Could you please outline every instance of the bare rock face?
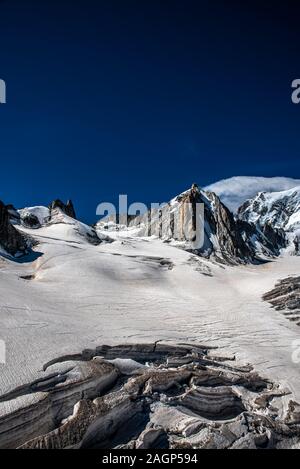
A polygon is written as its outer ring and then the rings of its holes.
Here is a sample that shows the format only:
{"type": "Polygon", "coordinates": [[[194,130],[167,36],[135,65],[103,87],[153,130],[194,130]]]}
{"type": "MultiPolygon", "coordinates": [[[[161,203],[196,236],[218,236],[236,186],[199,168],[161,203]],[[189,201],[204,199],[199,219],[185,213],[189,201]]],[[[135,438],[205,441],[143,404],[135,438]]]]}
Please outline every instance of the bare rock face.
{"type": "Polygon", "coordinates": [[[263,300],[269,302],[275,310],[283,313],[286,318],[300,326],[300,277],[288,277],[288,278],[281,280],[276,284],[274,289],[267,293],[263,296],[263,300]]]}
{"type": "Polygon", "coordinates": [[[49,207],[50,216],[47,222],[49,224],[60,224],[69,225],[73,229],[75,234],[89,242],[91,244],[97,246],[104,241],[108,241],[108,238],[98,236],[96,230],[92,227],[84,224],[76,219],[76,216],[72,201],[68,201],[66,205],[62,201],[58,200],[53,201],[49,207]]]}
{"type": "Polygon", "coordinates": [[[12,255],[21,254],[25,254],[27,247],[27,243],[25,238],[12,224],[10,220],[10,214],[8,208],[0,200],[0,245],[4,248],[6,252],[12,255]]]}
{"type": "Polygon", "coordinates": [[[55,209],[59,209],[68,216],[72,218],[76,219],[76,215],[75,210],[73,204],[71,200],[68,200],[66,204],[64,204],[61,200],[57,199],[51,203],[49,207],[50,211],[51,214],[55,209]]]}
{"type": "Polygon", "coordinates": [[[36,229],[41,227],[41,225],[38,218],[33,214],[27,214],[23,217],[22,218],[22,222],[23,226],[24,226],[31,229],[36,229]]]}
{"type": "Polygon", "coordinates": [[[226,206],[222,204],[219,198],[213,193],[207,193],[208,200],[210,201],[210,205],[205,204],[205,218],[207,219],[213,235],[219,240],[220,256],[229,262],[231,259],[248,261],[252,260],[255,254],[250,248],[243,238],[241,232],[238,228],[237,224],[232,214],[226,206]],[[210,209],[212,204],[213,210],[210,209]]]}
{"type": "Polygon", "coordinates": [[[286,246],[284,233],[274,229],[271,225],[260,227],[236,218],[214,193],[202,190],[194,183],[191,188],[160,208],[151,210],[145,214],[135,217],[127,222],[129,227],[139,227],[139,236],[146,236],[155,235],[167,242],[174,241],[179,242],[183,248],[201,256],[211,258],[225,264],[233,264],[258,262],[266,257],[274,257],[278,255],[281,248],[286,246]],[[199,205],[204,206],[204,212],[199,212],[199,205]]]}
{"type": "Polygon", "coordinates": [[[206,192],[193,189],[187,193],[189,203],[192,196],[193,202],[204,203],[204,219],[205,239],[204,250],[207,245],[209,253],[218,260],[224,261],[228,264],[237,263],[243,263],[259,261],[261,255],[268,257],[273,257],[279,255],[280,249],[286,246],[285,237],[284,233],[279,230],[274,229],[270,224],[263,227],[258,227],[253,224],[236,219],[227,207],[223,204],[215,193],[206,191],[206,192]]]}
{"type": "Polygon", "coordinates": [[[285,402],[288,391],[257,375],[250,366],[239,366],[225,357],[217,356],[214,350],[200,345],[169,345],[156,343],[152,344],[134,344],[114,347],[102,346],[73,356],[61,357],[44,366],[47,371],[43,377],[0,398],[0,448],[46,449],[81,448],[129,449],[172,448],[208,448],[212,449],[300,447],[300,430],[299,405],[292,400],[285,402]]]}

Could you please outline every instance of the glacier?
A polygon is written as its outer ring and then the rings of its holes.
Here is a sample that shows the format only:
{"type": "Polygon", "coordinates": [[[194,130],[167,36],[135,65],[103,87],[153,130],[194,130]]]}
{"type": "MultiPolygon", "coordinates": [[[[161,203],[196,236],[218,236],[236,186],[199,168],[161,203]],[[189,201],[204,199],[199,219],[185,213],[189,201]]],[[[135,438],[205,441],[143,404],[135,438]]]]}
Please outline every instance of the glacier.
{"type": "MultiPolygon", "coordinates": [[[[118,373],[124,374],[135,390],[135,380],[139,375],[147,377],[156,353],[175,346],[174,358],[158,358],[165,380],[186,379],[185,365],[196,359],[193,350],[202,350],[209,362],[209,374],[219,367],[227,381],[229,368],[239,375],[245,366],[248,372],[253,368],[270,386],[268,393],[254,396],[262,402],[268,397],[279,405],[275,419],[294,419],[292,425],[297,424],[297,411],[290,409],[291,402],[300,402],[299,364],[293,358],[299,335],[299,326],[274,309],[263,297],[280,279],[299,275],[300,256],[291,256],[284,249],[275,257],[265,257],[264,262],[225,263],[214,257],[204,257],[169,240],[128,229],[106,229],[101,225],[90,227],[71,217],[58,206],[49,211],[45,208],[23,208],[16,213],[11,209],[12,225],[24,239],[31,240],[30,251],[19,259],[4,251],[0,255],[0,339],[6,343],[7,362],[0,365],[0,426],[3,430],[2,446],[24,445],[33,438],[27,447],[41,447],[63,443],[59,436],[80,418],[97,418],[100,404],[110,409],[107,418],[124,420],[135,411],[124,393],[103,395],[103,401],[89,401],[107,385],[115,380],[118,373]],[[7,416],[17,416],[34,404],[42,417],[40,427],[32,428],[33,415],[27,412],[29,434],[16,439],[7,425],[7,416]],[[134,344],[141,347],[136,353],[118,347],[115,355],[108,350],[121,344],[134,344]],[[51,420],[49,414],[57,411],[59,401],[67,405],[57,417],[62,423],[51,420]],[[40,226],[31,227],[25,222],[29,213],[37,216],[40,226]],[[177,344],[190,344],[182,355],[177,344]],[[167,374],[168,366],[177,371],[172,375],[167,374]],[[148,344],[149,360],[142,344],[148,344]],[[61,378],[72,386],[64,388],[61,378]],[[99,360],[99,366],[88,360],[99,360]],[[86,399],[79,400],[82,391],[86,399]],[[54,391],[58,404],[51,396],[54,391]]],[[[191,445],[201,445],[209,433],[213,441],[220,441],[220,434],[211,436],[211,409],[208,415],[198,402],[207,402],[207,408],[222,410],[214,389],[199,389],[195,395],[189,388],[181,388],[180,380],[178,387],[183,393],[181,407],[170,414],[167,398],[160,387],[157,406],[153,404],[151,425],[144,427],[134,445],[144,445],[152,438],[162,437],[161,432],[153,432],[153,428],[163,428],[162,422],[184,422],[182,432],[189,430],[194,437],[181,436],[191,445]],[[181,415],[182,407],[190,408],[191,418],[181,415]],[[205,424],[199,421],[198,411],[208,418],[205,424]],[[200,427],[207,430],[199,435],[200,427]]],[[[226,425],[233,423],[240,429],[243,425],[240,419],[246,405],[252,413],[256,405],[244,387],[217,389],[234,414],[224,416],[226,425]]],[[[268,406],[261,405],[260,415],[271,412],[268,406]]],[[[89,434],[85,444],[91,446],[95,434],[89,434]]],[[[291,436],[290,444],[296,448],[300,441],[291,436]]],[[[172,436],[167,436],[177,445],[181,444],[172,436]]],[[[254,444],[249,436],[245,445],[254,444]]],[[[197,360],[205,360],[201,353],[197,360]]]]}

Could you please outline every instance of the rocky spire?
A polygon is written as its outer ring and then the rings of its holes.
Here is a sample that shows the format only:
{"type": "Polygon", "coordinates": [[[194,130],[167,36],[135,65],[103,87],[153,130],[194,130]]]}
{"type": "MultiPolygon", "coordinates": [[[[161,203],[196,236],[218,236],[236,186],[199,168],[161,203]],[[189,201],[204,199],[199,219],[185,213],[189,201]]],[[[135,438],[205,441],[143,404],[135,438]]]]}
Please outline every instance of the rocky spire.
{"type": "Polygon", "coordinates": [[[73,204],[71,200],[68,200],[66,204],[64,204],[61,200],[57,199],[51,203],[49,207],[50,211],[50,213],[54,210],[58,208],[59,209],[68,216],[72,218],[76,219],[76,215],[75,210],[73,204]]]}
{"type": "Polygon", "coordinates": [[[26,244],[27,244],[25,239],[17,229],[11,224],[9,214],[8,207],[4,203],[0,201],[0,246],[4,248],[7,253],[14,255],[20,252],[26,252],[26,244]]]}

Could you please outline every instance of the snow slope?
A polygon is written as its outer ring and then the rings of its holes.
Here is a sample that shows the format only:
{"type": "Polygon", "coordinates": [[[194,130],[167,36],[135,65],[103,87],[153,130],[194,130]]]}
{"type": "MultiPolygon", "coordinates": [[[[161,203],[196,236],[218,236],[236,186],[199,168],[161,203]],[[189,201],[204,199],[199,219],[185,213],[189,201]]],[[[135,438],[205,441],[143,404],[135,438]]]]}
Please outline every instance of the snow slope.
{"type": "Polygon", "coordinates": [[[219,196],[221,200],[231,211],[236,212],[239,207],[247,200],[252,198],[259,192],[275,192],[287,190],[300,185],[300,179],[295,179],[283,177],[274,177],[270,178],[258,177],[238,176],[219,181],[208,186],[204,189],[214,192],[219,196]]]}
{"type": "Polygon", "coordinates": [[[41,375],[43,364],[60,356],[103,344],[116,344],[132,342],[146,342],[160,340],[174,342],[195,342],[218,346],[236,354],[238,360],[251,363],[260,371],[276,381],[288,384],[292,389],[296,398],[300,401],[300,386],[299,365],[292,361],[293,345],[299,338],[299,327],[287,320],[261,299],[262,294],[272,289],[277,280],[299,272],[300,258],[296,257],[279,258],[276,262],[255,266],[226,267],[218,265],[156,239],[131,237],[128,232],[123,239],[121,233],[108,233],[116,238],[113,243],[91,244],[87,237],[78,232],[76,225],[58,222],[35,230],[19,228],[31,234],[39,243],[34,249],[37,254],[18,262],[0,258],[0,339],[5,341],[7,352],[7,364],[0,364],[0,395],[41,375]]]}

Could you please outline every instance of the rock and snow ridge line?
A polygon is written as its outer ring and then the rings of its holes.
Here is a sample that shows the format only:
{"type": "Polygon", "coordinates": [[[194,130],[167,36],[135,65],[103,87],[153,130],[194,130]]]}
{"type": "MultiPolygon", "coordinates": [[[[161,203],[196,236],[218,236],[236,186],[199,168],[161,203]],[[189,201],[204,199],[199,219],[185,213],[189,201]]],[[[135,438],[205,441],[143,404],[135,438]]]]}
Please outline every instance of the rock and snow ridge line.
{"type": "MultiPolygon", "coordinates": [[[[49,209],[41,207],[26,208],[22,210],[15,210],[12,206],[6,207],[2,204],[5,214],[5,222],[3,215],[1,220],[3,228],[1,232],[0,243],[4,247],[9,245],[7,241],[11,235],[13,241],[16,239],[25,237],[24,228],[27,229],[27,233],[38,233],[40,228],[49,226],[55,224],[61,224],[70,225],[77,234],[93,244],[98,244],[107,237],[101,223],[97,224],[95,229],[81,223],[75,219],[75,212],[72,203],[65,205],[61,201],[56,201],[51,204],[49,209]],[[19,230],[24,233],[19,235],[19,230]]],[[[185,220],[186,215],[185,210],[186,202],[197,202],[205,203],[206,218],[212,218],[206,225],[206,233],[205,244],[199,254],[209,257],[212,253],[217,251],[221,253],[220,257],[226,260],[234,263],[239,258],[244,257],[243,261],[248,261],[252,257],[252,252],[248,249],[239,233],[236,233],[236,229],[233,218],[227,210],[223,208],[224,214],[219,216],[219,221],[215,220],[212,214],[215,211],[210,200],[203,194],[199,191],[193,189],[180,196],[174,201],[167,205],[167,210],[171,210],[174,214],[174,206],[177,205],[176,209],[180,211],[180,223],[185,220]],[[220,231],[225,230],[229,241],[234,235],[235,239],[229,244],[224,235],[223,237],[226,242],[226,246],[221,245],[220,238],[223,234],[217,235],[218,225],[226,217],[224,229],[220,225],[220,231]],[[181,198],[186,198],[181,202],[176,202],[181,198]]],[[[187,241],[186,237],[181,227],[178,227],[181,234],[177,239],[173,232],[169,232],[170,226],[166,226],[165,220],[159,216],[157,221],[152,222],[151,228],[153,233],[157,232],[158,237],[178,240],[184,242],[187,250],[193,248],[193,243],[187,241]]],[[[149,227],[147,226],[142,233],[140,229],[137,234],[145,236],[149,235],[149,227]]],[[[10,248],[9,254],[17,255],[17,250],[10,248]]],[[[145,221],[148,222],[148,213],[145,219],[138,224],[145,226],[145,221]]],[[[133,221],[135,227],[137,216],[133,221]]],[[[217,204],[213,202],[216,206],[221,207],[221,204],[217,204]]],[[[122,229],[119,225],[118,230],[122,229]]]]}
{"type": "Polygon", "coordinates": [[[0,248],[4,248],[3,255],[7,254],[16,257],[30,253],[30,248],[39,242],[39,236],[41,229],[62,224],[70,227],[68,231],[71,238],[76,242],[84,241],[97,246],[103,241],[112,241],[105,234],[97,233],[95,229],[77,220],[74,208],[72,201],[69,201],[65,204],[57,199],[51,203],[49,207],[39,206],[25,208],[17,210],[11,205],[6,206],[0,201],[1,218],[0,216],[0,248]]]}
{"type": "MultiPolygon", "coordinates": [[[[151,216],[150,231],[149,227],[149,213],[129,219],[129,225],[132,234],[139,236],[148,236],[153,233],[157,236],[166,240],[178,242],[179,246],[208,258],[213,257],[222,262],[235,264],[261,261],[279,255],[282,249],[286,247],[286,240],[281,225],[268,223],[257,223],[257,218],[248,207],[249,217],[245,212],[242,216],[243,207],[247,206],[248,202],[240,209],[237,219],[213,192],[201,190],[195,184],[190,190],[186,191],[173,199],[160,210],[155,213],[151,211],[151,216]],[[204,204],[204,242],[200,249],[183,234],[183,227],[187,212],[185,208],[187,202],[192,204],[199,203],[204,204]],[[174,231],[174,220],[176,216],[177,229],[174,231]]],[[[90,227],[76,220],[75,210],[71,201],[66,204],[56,199],[49,207],[34,207],[16,210],[11,206],[7,207],[11,222],[15,227],[19,226],[34,230],[52,223],[62,223],[73,224],[78,233],[92,243],[97,244],[104,240],[111,241],[105,229],[113,230],[117,228],[101,220],[94,227],[90,227]]],[[[277,178],[271,184],[291,185],[293,181],[284,179],[278,182],[277,178]]],[[[241,178],[233,178],[235,182],[241,183],[241,178]]],[[[117,229],[122,230],[123,226],[119,224],[117,229]]]]}
{"type": "MultiPolygon", "coordinates": [[[[139,237],[155,236],[167,242],[176,242],[177,246],[190,251],[203,257],[214,259],[222,263],[235,265],[241,263],[259,262],[279,255],[281,249],[286,246],[284,234],[281,230],[274,229],[270,226],[264,227],[257,227],[253,224],[236,219],[233,215],[214,193],[200,189],[195,183],[191,189],[184,192],[159,209],[155,210],[150,210],[146,213],[128,221],[128,226],[116,225],[109,218],[102,220],[96,225],[96,229],[102,232],[106,230],[111,231],[117,231],[128,230],[130,235],[139,237]],[[199,223],[198,227],[204,231],[204,238],[201,246],[196,243],[203,236],[196,236],[196,242],[187,236],[185,227],[188,216],[190,215],[190,225],[194,224],[193,220],[197,219],[199,223]],[[204,207],[204,215],[202,220],[195,207],[201,203],[204,207]],[[192,214],[188,214],[188,210],[193,210],[192,214]]],[[[195,226],[190,226],[190,230],[194,237],[195,226]]]]}

